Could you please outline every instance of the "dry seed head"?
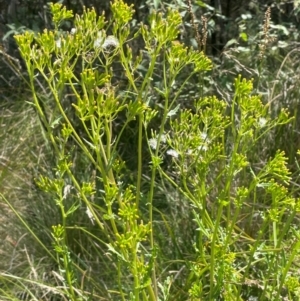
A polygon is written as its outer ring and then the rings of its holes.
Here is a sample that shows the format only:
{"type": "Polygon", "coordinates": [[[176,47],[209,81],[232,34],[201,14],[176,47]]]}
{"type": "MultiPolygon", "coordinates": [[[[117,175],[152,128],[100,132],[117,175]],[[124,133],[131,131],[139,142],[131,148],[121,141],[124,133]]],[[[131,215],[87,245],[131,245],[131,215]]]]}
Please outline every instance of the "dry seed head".
{"type": "Polygon", "coordinates": [[[268,44],[274,41],[274,38],[273,38],[269,36],[269,32],[271,16],[271,7],[269,6],[266,11],[265,14],[264,20],[263,33],[264,37],[262,42],[259,46],[260,50],[259,57],[261,60],[266,50],[268,44]]]}
{"type": "Polygon", "coordinates": [[[208,26],[208,22],[207,18],[202,16],[201,18],[202,24],[202,44],[203,48],[205,48],[207,40],[207,36],[208,32],[207,28],[208,26]]]}
{"type": "Polygon", "coordinates": [[[196,40],[198,45],[198,48],[200,51],[203,45],[202,43],[203,39],[201,41],[201,39],[198,28],[195,21],[195,16],[192,10],[192,5],[191,0],[187,0],[188,4],[188,11],[191,16],[191,22],[194,29],[195,35],[196,40]]]}
{"type": "Polygon", "coordinates": [[[264,35],[266,36],[268,35],[268,31],[270,26],[271,12],[271,7],[269,6],[266,11],[265,13],[264,24],[264,35]]]}

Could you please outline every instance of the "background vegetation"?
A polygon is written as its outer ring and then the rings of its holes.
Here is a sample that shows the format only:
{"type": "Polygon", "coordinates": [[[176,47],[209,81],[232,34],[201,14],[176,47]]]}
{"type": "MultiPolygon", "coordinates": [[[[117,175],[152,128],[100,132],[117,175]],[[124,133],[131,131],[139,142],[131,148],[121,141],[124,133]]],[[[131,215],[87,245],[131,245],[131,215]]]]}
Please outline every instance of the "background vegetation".
{"type": "MultiPolygon", "coordinates": [[[[271,300],[299,300],[299,167],[298,163],[299,137],[298,99],[299,95],[299,1],[210,1],[130,1],[136,11],[118,33],[132,50],[115,45],[93,62],[109,77],[108,86],[101,82],[102,93],[111,101],[123,101],[124,108],[116,113],[102,141],[106,155],[112,154],[106,170],[101,174],[100,161],[91,160],[98,156],[97,150],[87,150],[91,145],[91,119],[82,124],[83,118],[72,104],[78,104],[74,92],[82,93],[88,82],[72,87],[64,79],[56,86],[40,72],[34,75],[29,73],[30,57],[22,57],[14,35],[27,32],[40,33],[46,28],[63,35],[72,31],[75,19],[69,18],[56,25],[47,1],[1,1],[1,53],[0,168],[0,237],[0,300],[271,300]],[[135,202],[138,218],[129,221],[120,213],[120,204],[113,202],[110,209],[104,181],[110,168],[122,186],[117,192],[135,202]],[[157,44],[146,45],[151,39],[142,35],[134,36],[144,22],[153,34],[152,13],[180,23],[161,45],[162,49],[156,53],[157,44]],[[172,69],[164,54],[174,50],[174,58],[181,50],[175,45],[187,45],[198,55],[202,49],[205,55],[193,59],[176,73],[176,85],[168,81],[172,69]],[[142,228],[141,221],[152,230],[140,240],[135,237],[136,250],[121,248],[116,233],[127,233],[134,222],[142,228]],[[145,119],[141,131],[139,120],[141,112],[148,116],[144,106],[128,109],[126,104],[139,97],[149,106],[149,122],[145,119]],[[64,179],[59,202],[49,180],[55,182],[64,179]],[[142,57],[131,79],[129,61],[136,62],[140,50],[142,57]],[[67,162],[70,157],[73,165],[62,172],[62,161],[67,162]],[[63,225],[64,242],[60,244],[58,225],[63,225]],[[114,143],[118,138],[115,153],[109,151],[108,142],[114,143]],[[169,16],[169,10],[178,11],[181,20],[169,16]],[[62,132],[69,121],[73,128],[72,133],[62,132]],[[127,114],[135,110],[141,110],[131,120],[127,114]],[[115,225],[107,210],[118,217],[115,225]],[[131,30],[125,38],[127,24],[131,30]],[[153,60],[153,73],[148,73],[153,60]],[[75,132],[82,140],[74,139],[75,132]],[[76,187],[73,176],[80,185],[76,187]],[[204,63],[197,67],[197,61],[204,63]]],[[[108,23],[105,28],[108,35],[116,35],[113,21],[119,23],[108,1],[63,1],[65,7],[82,16],[85,7],[94,8],[98,17],[103,13],[108,23]]],[[[79,58],[72,71],[78,77],[84,69],[79,58]]],[[[78,49],[89,51],[92,42],[83,40],[78,49]]],[[[96,40],[99,28],[90,28],[96,40]]],[[[172,22],[165,27],[172,32],[172,22]]],[[[46,73],[51,69],[47,64],[46,73]]]]}

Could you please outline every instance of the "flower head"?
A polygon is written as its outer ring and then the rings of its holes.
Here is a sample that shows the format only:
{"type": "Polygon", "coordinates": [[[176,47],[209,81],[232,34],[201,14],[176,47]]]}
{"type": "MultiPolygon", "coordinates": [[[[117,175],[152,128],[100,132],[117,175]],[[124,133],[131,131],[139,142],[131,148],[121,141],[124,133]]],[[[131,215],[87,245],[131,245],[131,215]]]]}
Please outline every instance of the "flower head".
{"type": "Polygon", "coordinates": [[[107,37],[104,41],[103,46],[102,44],[103,49],[106,49],[110,47],[115,47],[115,48],[119,46],[119,42],[117,38],[111,35],[107,37]]]}
{"type": "Polygon", "coordinates": [[[157,139],[153,138],[151,138],[150,140],[149,138],[149,143],[150,147],[154,150],[156,150],[157,146],[157,139]]]}
{"type": "Polygon", "coordinates": [[[119,42],[117,38],[111,35],[105,38],[104,34],[101,32],[99,32],[98,35],[97,39],[94,42],[94,48],[97,48],[102,47],[103,50],[110,48],[110,47],[115,48],[119,46],[119,42]]]}
{"type": "Polygon", "coordinates": [[[167,152],[167,154],[175,158],[178,158],[179,156],[178,152],[173,149],[169,149],[167,152]]]}
{"type": "Polygon", "coordinates": [[[260,127],[264,127],[267,123],[267,122],[266,118],[260,117],[258,121],[259,128],[260,127]]]}
{"type": "Polygon", "coordinates": [[[57,48],[61,48],[61,38],[60,38],[58,39],[57,39],[55,43],[56,43],[57,48]]]}
{"type": "MultiPolygon", "coordinates": [[[[149,140],[149,144],[152,149],[155,150],[156,150],[158,142],[157,138],[150,138],[149,140]]],[[[164,134],[162,134],[160,138],[160,142],[162,143],[166,143],[167,140],[167,136],[164,134]]]]}

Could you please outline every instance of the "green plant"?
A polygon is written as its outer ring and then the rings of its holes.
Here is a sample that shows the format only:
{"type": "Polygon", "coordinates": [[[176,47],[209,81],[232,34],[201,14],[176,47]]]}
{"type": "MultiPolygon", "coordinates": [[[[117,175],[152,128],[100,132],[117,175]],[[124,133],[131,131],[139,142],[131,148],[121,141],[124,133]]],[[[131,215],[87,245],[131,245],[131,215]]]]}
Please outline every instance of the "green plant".
{"type": "MultiPolygon", "coordinates": [[[[289,196],[284,185],[290,182],[290,174],[286,166],[286,159],[282,152],[278,152],[275,157],[264,165],[259,171],[255,169],[252,160],[253,147],[273,128],[281,124],[285,124],[289,119],[284,111],[275,119],[270,119],[267,107],[262,104],[258,96],[251,96],[253,82],[244,80],[239,77],[235,83],[235,94],[231,108],[231,113],[226,119],[226,103],[213,97],[200,100],[195,103],[196,112],[182,111],[179,118],[172,122],[172,136],[169,141],[174,158],[175,172],[180,176],[180,181],[175,182],[161,168],[160,172],[178,189],[183,193],[193,208],[194,219],[198,229],[194,247],[197,257],[189,266],[193,267],[187,285],[191,287],[189,292],[192,300],[204,299],[215,300],[222,296],[225,300],[242,300],[241,285],[253,277],[250,271],[256,264],[253,257],[265,239],[270,240],[270,246],[263,246],[264,252],[270,252],[272,256],[286,247],[283,241],[298,210],[299,205],[297,200],[289,196]],[[262,214],[262,222],[257,224],[258,237],[252,232],[251,225],[256,214],[262,214]],[[260,213],[259,206],[264,206],[269,210],[260,213]],[[242,216],[248,216],[244,221],[240,220],[242,216]],[[280,232],[281,225],[285,225],[284,229],[280,232]],[[254,242],[253,247],[248,246],[254,242]],[[285,219],[288,212],[289,218],[285,219]]],[[[279,280],[271,286],[272,290],[281,285],[279,280]]],[[[278,267],[274,267],[274,274],[278,273],[278,267]]],[[[270,268],[261,274],[267,273],[266,282],[270,268]]]]}
{"type": "MultiPolygon", "coordinates": [[[[46,192],[59,211],[60,221],[52,225],[53,250],[46,250],[55,260],[60,292],[69,300],[90,300],[102,298],[108,300],[238,300],[257,296],[262,300],[279,300],[287,288],[291,296],[298,290],[291,266],[298,257],[299,243],[288,249],[289,233],[298,231],[292,224],[299,209],[299,200],[293,197],[288,187],[291,178],[284,153],[279,151],[259,167],[252,152],[257,151],[258,142],[275,128],[292,120],[283,109],[277,116],[272,116],[259,97],[253,94],[253,82],[239,77],[235,80],[235,93],[230,105],[213,96],[197,99],[192,109],[181,108],[179,97],[187,84],[194,78],[203,78],[203,72],[211,70],[213,64],[202,52],[184,47],[181,43],[174,42],[178,36],[181,17],[177,11],[169,10],[165,15],[152,13],[149,18],[149,27],[142,24],[138,32],[132,33],[129,24],[133,14],[133,8],[118,0],[111,4],[112,18],[108,23],[103,16],[97,17],[94,10],[85,10],[82,16],[75,16],[59,4],[51,4],[55,30],[46,30],[35,37],[30,31],[15,37],[28,71],[34,106],[44,127],[46,136],[51,145],[56,163],[54,171],[38,177],[36,181],[38,187],[46,192]],[[182,241],[187,234],[181,232],[171,214],[154,206],[158,189],[178,194],[185,206],[186,216],[192,219],[186,222],[186,230],[192,232],[191,241],[185,240],[188,254],[184,254],[182,241]],[[132,123],[137,127],[137,142],[132,147],[136,148],[136,175],[130,176],[126,161],[122,155],[124,136],[132,123]],[[37,87],[41,80],[51,93],[51,114],[46,110],[37,87]],[[133,52],[130,46],[138,37],[144,41],[144,49],[139,55],[133,52]],[[168,246],[160,230],[169,235],[180,259],[166,250],[168,246]],[[70,32],[63,32],[60,27],[64,20],[73,18],[74,26],[70,32]],[[174,278],[170,277],[168,265],[186,268],[183,273],[178,272],[174,278]],[[63,102],[68,90],[73,95],[71,108],[63,102]],[[183,69],[189,70],[188,75],[180,82],[183,69]],[[95,271],[100,266],[105,271],[104,276],[95,271]],[[117,68],[122,71],[120,77],[115,74],[117,68]],[[164,253],[171,257],[165,260],[164,253]]],[[[1,274],[2,278],[13,279],[13,275],[1,274]]]]}
{"type": "MultiPolygon", "coordinates": [[[[147,203],[149,207],[148,218],[141,219],[140,209],[142,174],[142,135],[159,110],[148,107],[146,100],[150,92],[151,82],[157,63],[157,58],[162,57],[165,63],[163,90],[157,88],[157,92],[164,98],[164,108],[161,115],[162,123],[158,137],[158,145],[164,130],[164,125],[176,103],[176,96],[170,99],[170,94],[177,75],[185,65],[194,64],[193,73],[210,69],[210,61],[201,53],[189,50],[180,45],[170,45],[177,36],[181,18],[177,12],[169,10],[165,21],[161,15],[150,15],[150,30],[143,25],[138,33],[143,37],[149,58],[149,68],[143,80],[138,85],[135,76],[143,56],[133,58],[130,47],[124,48],[130,32],[126,25],[132,16],[133,10],[121,1],[116,1],[112,6],[113,19],[107,27],[112,27],[113,36],[106,36],[104,16],[97,18],[94,10],[86,10],[82,17],[76,16],[74,22],[74,29],[69,33],[63,33],[59,31],[60,24],[64,19],[72,17],[72,13],[58,4],[52,5],[53,20],[55,27],[55,31],[46,31],[35,38],[31,32],[16,37],[22,55],[26,63],[34,98],[34,105],[46,130],[58,161],[55,178],[41,177],[37,182],[39,187],[52,194],[56,204],[60,208],[62,221],[61,225],[53,225],[54,247],[59,265],[59,270],[66,287],[66,295],[71,299],[83,298],[73,286],[77,284],[67,233],[69,216],[73,215],[80,207],[85,206],[91,220],[105,236],[105,240],[98,240],[117,261],[116,273],[119,293],[122,299],[143,300],[157,300],[158,294],[155,261],[155,249],[152,208],[156,170],[160,160],[157,149],[152,161],[152,172],[147,203]],[[138,122],[138,173],[135,185],[122,185],[124,165],[118,153],[119,141],[125,128],[136,118],[138,122]],[[93,201],[93,195],[99,194],[93,182],[80,182],[72,165],[72,151],[67,150],[71,139],[81,148],[81,155],[86,157],[97,173],[96,180],[101,187],[102,206],[93,201]],[[42,75],[53,95],[58,115],[52,115],[49,121],[37,96],[34,80],[36,70],[42,75]],[[78,102],[74,106],[86,136],[81,137],[62,107],[60,96],[68,85],[78,102]],[[128,82],[128,89],[119,94],[112,85],[113,74],[110,67],[117,62],[121,63],[128,82]],[[119,133],[113,133],[113,121],[122,111],[126,111],[126,118],[119,133]],[[131,293],[126,292],[128,288],[124,287],[124,273],[132,275],[133,279],[131,293]],[[73,186],[77,193],[74,202],[66,209],[66,200],[73,186]],[[58,122],[61,126],[60,132],[56,137],[51,125],[58,122]],[[83,67],[79,78],[75,75],[74,71],[80,61],[83,67]],[[161,56],[167,45],[172,47],[161,56]]],[[[94,237],[92,233],[81,228],[85,234],[94,237]]],[[[179,95],[180,90],[175,92],[179,95]]]]}

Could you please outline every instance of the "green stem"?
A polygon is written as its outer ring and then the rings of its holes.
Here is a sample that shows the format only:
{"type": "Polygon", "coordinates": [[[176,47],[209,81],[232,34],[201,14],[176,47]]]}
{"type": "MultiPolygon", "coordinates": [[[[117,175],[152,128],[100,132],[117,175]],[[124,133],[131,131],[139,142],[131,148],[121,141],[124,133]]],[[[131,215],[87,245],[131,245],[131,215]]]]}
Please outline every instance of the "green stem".
{"type": "Polygon", "coordinates": [[[136,204],[137,208],[139,208],[139,204],[141,191],[142,169],[142,147],[143,129],[143,114],[140,114],[138,120],[138,145],[137,149],[138,155],[137,161],[138,159],[137,181],[136,188],[136,204]]]}
{"type": "Polygon", "coordinates": [[[134,241],[133,245],[134,243],[132,250],[131,250],[133,258],[133,274],[132,272],[134,279],[134,289],[135,301],[139,301],[140,291],[141,287],[140,289],[139,274],[140,274],[138,270],[137,263],[138,263],[138,259],[136,249],[136,244],[134,241]]]}
{"type": "MultiPolygon", "coordinates": [[[[277,289],[277,294],[276,301],[281,299],[281,296],[280,298],[282,288],[286,279],[287,274],[289,271],[292,264],[294,260],[296,255],[299,253],[300,245],[300,241],[298,241],[293,249],[292,253],[290,254],[289,259],[287,263],[284,268],[281,278],[280,284],[278,290],[277,289]]],[[[299,240],[299,237],[298,238],[299,240]]]]}
{"type": "MultiPolygon", "coordinates": [[[[217,242],[218,244],[218,239],[217,239],[222,215],[223,207],[222,203],[220,204],[219,204],[217,216],[216,221],[214,227],[213,239],[212,240],[211,246],[210,265],[210,287],[209,296],[210,296],[209,300],[214,300],[215,287],[215,283],[214,279],[215,273],[214,268],[215,270],[215,255],[216,257],[215,249],[217,242]]],[[[217,283],[217,287],[219,284],[220,283],[217,283]]]]}

